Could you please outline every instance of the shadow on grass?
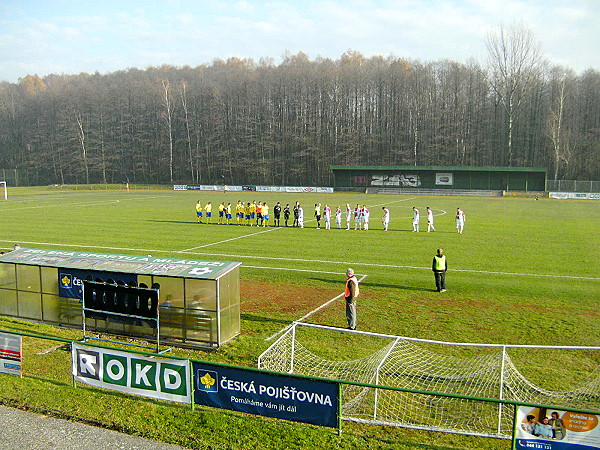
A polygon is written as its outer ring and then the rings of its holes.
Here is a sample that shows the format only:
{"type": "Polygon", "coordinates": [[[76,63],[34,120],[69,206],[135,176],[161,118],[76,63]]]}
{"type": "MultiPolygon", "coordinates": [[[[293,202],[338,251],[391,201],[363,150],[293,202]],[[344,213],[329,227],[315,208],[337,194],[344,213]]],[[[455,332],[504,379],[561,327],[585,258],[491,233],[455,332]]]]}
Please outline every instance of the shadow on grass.
{"type": "Polygon", "coordinates": [[[240,319],[243,320],[253,321],[260,322],[268,322],[282,324],[286,325],[291,324],[289,320],[276,319],[269,317],[254,315],[253,314],[241,313],[240,315],[240,319]]]}
{"type": "MultiPolygon", "coordinates": [[[[398,285],[387,284],[377,283],[373,283],[369,282],[367,277],[367,279],[359,285],[366,288],[371,287],[376,288],[397,289],[414,291],[429,292],[436,292],[436,289],[432,289],[419,287],[398,285]]],[[[341,272],[341,280],[334,280],[325,278],[311,277],[308,279],[320,282],[329,284],[333,284],[339,286],[343,289],[345,280],[345,274],[341,272]]]]}

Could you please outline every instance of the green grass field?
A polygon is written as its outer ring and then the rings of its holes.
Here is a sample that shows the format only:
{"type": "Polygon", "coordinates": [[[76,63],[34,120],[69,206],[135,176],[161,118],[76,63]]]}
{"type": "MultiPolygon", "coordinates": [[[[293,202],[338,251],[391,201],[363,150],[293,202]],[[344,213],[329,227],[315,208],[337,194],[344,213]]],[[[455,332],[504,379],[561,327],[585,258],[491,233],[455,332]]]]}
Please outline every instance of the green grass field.
{"type": "MultiPolygon", "coordinates": [[[[302,194],[147,191],[77,191],[54,188],[10,188],[8,201],[0,203],[1,220],[0,248],[10,249],[14,243],[27,247],[242,262],[242,334],[215,353],[178,352],[195,358],[256,367],[258,356],[271,344],[265,339],[342,291],[347,266],[364,278],[359,305],[359,330],[454,342],[600,346],[600,257],[600,209],[596,202],[519,198],[462,198],[355,194],[302,194]],[[195,202],[234,202],[239,201],[267,201],[270,206],[300,201],[305,210],[305,229],[240,227],[196,224],[195,202]],[[371,230],[357,231],[317,229],[311,213],[315,202],[337,206],[366,204],[371,211],[371,230]],[[437,247],[443,247],[448,258],[447,293],[436,293],[430,266],[437,247]],[[454,213],[459,206],[467,213],[465,232],[461,236],[455,232],[454,213]],[[426,233],[425,206],[434,209],[436,233],[426,233]],[[421,233],[412,233],[412,206],[421,209],[421,233]],[[381,230],[382,205],[391,210],[390,232],[381,230]],[[296,303],[295,293],[310,298],[296,303]],[[265,308],[265,298],[275,303],[265,308]]],[[[507,441],[345,423],[341,438],[330,430],[209,409],[187,410],[183,407],[81,388],[73,394],[68,375],[46,367],[52,381],[43,373],[2,383],[0,394],[6,403],[93,419],[106,414],[115,428],[194,448],[304,448],[308,445],[325,448],[510,448],[507,441]],[[148,419],[143,421],[114,407],[122,402],[148,419]]],[[[576,356],[566,364],[542,354],[530,361],[529,375],[549,389],[565,389],[594,370],[600,362],[600,352],[576,356]]],[[[370,348],[353,345],[345,347],[331,338],[315,338],[312,350],[331,359],[349,359],[364,355],[370,348]]],[[[344,308],[341,300],[306,319],[310,322],[345,328],[344,308]]],[[[40,327],[4,318],[0,327],[28,331],[40,327]]],[[[78,332],[42,327],[45,333],[78,338],[78,332]]],[[[48,347],[52,344],[31,339],[31,349],[48,347]]]]}

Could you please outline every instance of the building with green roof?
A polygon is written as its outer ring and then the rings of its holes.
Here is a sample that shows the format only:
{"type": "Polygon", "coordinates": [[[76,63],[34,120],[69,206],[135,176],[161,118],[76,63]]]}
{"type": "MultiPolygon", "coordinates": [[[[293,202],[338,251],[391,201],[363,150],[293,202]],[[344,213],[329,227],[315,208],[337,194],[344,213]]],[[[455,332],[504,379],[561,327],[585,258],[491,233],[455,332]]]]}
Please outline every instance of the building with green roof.
{"type": "Polygon", "coordinates": [[[334,190],[363,190],[371,188],[380,188],[409,190],[472,191],[505,191],[540,192],[545,191],[547,174],[547,170],[543,168],[505,167],[494,167],[490,166],[472,167],[450,166],[358,166],[330,165],[334,178],[334,190]]]}

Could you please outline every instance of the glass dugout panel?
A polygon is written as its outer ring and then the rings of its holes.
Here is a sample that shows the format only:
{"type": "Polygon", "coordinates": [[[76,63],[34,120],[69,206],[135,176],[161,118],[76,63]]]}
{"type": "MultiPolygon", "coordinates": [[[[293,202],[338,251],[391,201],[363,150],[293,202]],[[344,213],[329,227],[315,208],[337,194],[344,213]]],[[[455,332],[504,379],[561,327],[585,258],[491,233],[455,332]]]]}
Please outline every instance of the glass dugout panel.
{"type": "Polygon", "coordinates": [[[185,279],[186,304],[188,309],[199,309],[212,311],[216,311],[216,281],[211,280],[185,279]]]}
{"type": "Polygon", "coordinates": [[[42,320],[42,311],[41,294],[38,292],[24,292],[22,291],[18,293],[18,301],[19,317],[38,320],[42,320]]]}
{"type": "Polygon", "coordinates": [[[153,283],[160,283],[160,296],[159,301],[161,306],[169,306],[181,308],[185,307],[184,288],[184,281],[182,278],[166,277],[161,277],[153,276],[153,283]]]}
{"type": "Polygon", "coordinates": [[[41,292],[48,294],[59,295],[58,274],[58,269],[51,267],[41,267],[42,287],[41,292]]]}
{"type": "Polygon", "coordinates": [[[62,299],[56,295],[52,295],[42,294],[42,301],[43,309],[42,314],[44,322],[49,322],[61,324],[68,324],[67,320],[62,320],[62,312],[63,312],[61,307],[62,299]]]}
{"type": "Polygon", "coordinates": [[[10,316],[18,316],[17,290],[0,289],[0,314],[10,316]]]}
{"type": "Polygon", "coordinates": [[[9,289],[16,289],[16,271],[15,264],[7,263],[0,263],[0,288],[9,289]]]}
{"type": "Polygon", "coordinates": [[[186,325],[187,325],[186,332],[186,339],[206,342],[211,343],[216,343],[216,312],[197,310],[187,310],[186,325]]]}
{"type": "Polygon", "coordinates": [[[40,266],[31,266],[17,264],[17,290],[25,290],[33,292],[41,292],[40,279],[40,266]]]}

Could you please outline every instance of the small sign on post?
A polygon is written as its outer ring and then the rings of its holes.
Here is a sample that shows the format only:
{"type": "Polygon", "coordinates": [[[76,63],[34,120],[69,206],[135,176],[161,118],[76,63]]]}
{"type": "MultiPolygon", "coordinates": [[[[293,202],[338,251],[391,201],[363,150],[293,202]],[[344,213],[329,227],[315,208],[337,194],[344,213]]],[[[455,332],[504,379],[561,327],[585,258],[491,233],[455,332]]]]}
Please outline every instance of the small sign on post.
{"type": "Polygon", "coordinates": [[[22,378],[22,337],[19,335],[15,335],[4,333],[0,333],[0,373],[6,373],[16,375],[22,378]]]}

